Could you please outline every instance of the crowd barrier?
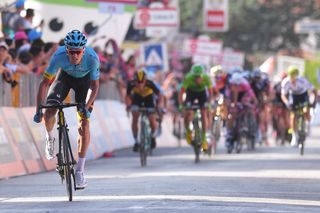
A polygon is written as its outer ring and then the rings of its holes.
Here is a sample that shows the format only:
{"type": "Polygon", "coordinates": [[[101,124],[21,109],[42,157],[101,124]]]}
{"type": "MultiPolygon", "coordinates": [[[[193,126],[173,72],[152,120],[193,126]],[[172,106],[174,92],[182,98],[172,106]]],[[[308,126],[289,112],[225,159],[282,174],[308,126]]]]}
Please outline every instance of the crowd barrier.
{"type": "MultiPolygon", "coordinates": [[[[54,170],[56,165],[56,160],[48,161],[45,157],[45,130],[44,123],[40,124],[33,122],[33,116],[35,111],[34,107],[24,107],[20,108],[6,107],[0,107],[0,179],[54,170]]],[[[91,142],[86,157],[90,161],[101,157],[106,153],[111,153],[116,150],[132,147],[134,142],[131,131],[131,121],[126,112],[124,104],[117,101],[103,100],[99,100],[95,102],[94,110],[91,116],[90,121],[91,142]]],[[[77,149],[78,125],[76,108],[67,108],[64,110],[69,130],[69,135],[74,155],[77,160],[77,149]]],[[[171,118],[165,115],[162,127],[162,135],[156,140],[159,147],[170,146],[177,146],[178,144],[172,134],[172,129],[171,118]]],[[[55,148],[58,149],[58,132],[55,125],[54,133],[56,138],[55,148]]]]}

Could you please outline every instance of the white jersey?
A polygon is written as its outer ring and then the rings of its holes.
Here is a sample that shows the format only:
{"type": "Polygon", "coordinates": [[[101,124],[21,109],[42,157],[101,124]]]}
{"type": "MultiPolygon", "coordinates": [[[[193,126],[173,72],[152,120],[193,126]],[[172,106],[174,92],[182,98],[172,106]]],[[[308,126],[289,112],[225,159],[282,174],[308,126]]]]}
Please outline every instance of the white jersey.
{"type": "Polygon", "coordinates": [[[297,77],[296,82],[294,85],[290,80],[290,78],[288,75],[281,83],[281,94],[285,94],[285,95],[289,93],[290,90],[293,96],[294,95],[300,95],[308,91],[308,90],[312,90],[314,88],[312,84],[306,79],[303,77],[297,77]]]}

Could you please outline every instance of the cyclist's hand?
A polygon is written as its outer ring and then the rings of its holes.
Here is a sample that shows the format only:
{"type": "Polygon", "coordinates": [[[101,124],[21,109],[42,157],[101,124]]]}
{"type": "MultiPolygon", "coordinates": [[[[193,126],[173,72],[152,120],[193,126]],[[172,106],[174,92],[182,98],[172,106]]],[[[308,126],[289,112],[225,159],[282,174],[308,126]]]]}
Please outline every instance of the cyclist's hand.
{"type": "Polygon", "coordinates": [[[180,113],[181,112],[183,111],[183,105],[179,105],[178,109],[180,113]]]}
{"type": "Polygon", "coordinates": [[[315,102],[311,104],[310,103],[310,108],[315,108],[316,106],[316,102],[315,102]]]}
{"type": "Polygon", "coordinates": [[[293,106],[292,105],[288,103],[287,105],[286,103],[286,106],[289,111],[292,111],[293,110],[293,106]]]}
{"type": "Polygon", "coordinates": [[[43,113],[42,110],[38,110],[40,111],[37,111],[33,118],[34,122],[39,123],[41,122],[43,117],[43,113]]]}
{"type": "Polygon", "coordinates": [[[86,118],[89,119],[91,115],[91,112],[85,108],[80,108],[80,110],[79,110],[82,115],[86,118]]]}
{"type": "Polygon", "coordinates": [[[163,108],[159,108],[159,113],[164,114],[166,113],[166,109],[162,107],[163,108]]]}

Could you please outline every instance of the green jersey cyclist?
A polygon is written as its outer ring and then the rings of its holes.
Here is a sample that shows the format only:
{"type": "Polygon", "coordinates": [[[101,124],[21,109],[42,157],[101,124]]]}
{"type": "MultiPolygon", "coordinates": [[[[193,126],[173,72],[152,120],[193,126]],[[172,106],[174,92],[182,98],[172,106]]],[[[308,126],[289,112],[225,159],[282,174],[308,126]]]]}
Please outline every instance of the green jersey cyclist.
{"type": "MultiPolygon", "coordinates": [[[[206,132],[208,128],[208,103],[211,103],[212,95],[212,83],[208,74],[205,73],[205,69],[204,65],[200,64],[194,64],[191,68],[191,70],[186,76],[182,83],[182,86],[179,93],[179,110],[183,109],[183,96],[185,92],[186,94],[185,105],[193,105],[197,100],[201,109],[202,127],[202,148],[205,152],[208,148],[208,145],[206,137],[206,132]]],[[[184,120],[186,132],[186,139],[188,144],[191,144],[192,140],[192,133],[189,126],[191,121],[193,120],[193,110],[186,110],[184,116],[184,120]]]]}

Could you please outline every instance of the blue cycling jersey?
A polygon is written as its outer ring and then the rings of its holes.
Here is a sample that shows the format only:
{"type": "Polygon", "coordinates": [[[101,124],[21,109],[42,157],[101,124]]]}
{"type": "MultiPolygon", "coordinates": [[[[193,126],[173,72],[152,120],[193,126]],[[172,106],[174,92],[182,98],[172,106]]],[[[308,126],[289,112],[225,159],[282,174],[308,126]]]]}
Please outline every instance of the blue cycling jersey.
{"type": "Polygon", "coordinates": [[[93,49],[89,47],[86,47],[85,50],[83,57],[80,64],[76,65],[70,63],[69,60],[65,46],[61,46],[63,47],[59,47],[52,57],[44,75],[46,78],[50,79],[54,77],[59,69],[60,68],[61,69],[71,76],[76,78],[80,78],[83,77],[89,73],[90,73],[90,79],[93,80],[98,80],[100,76],[100,64],[99,59],[97,55],[93,49]]]}

